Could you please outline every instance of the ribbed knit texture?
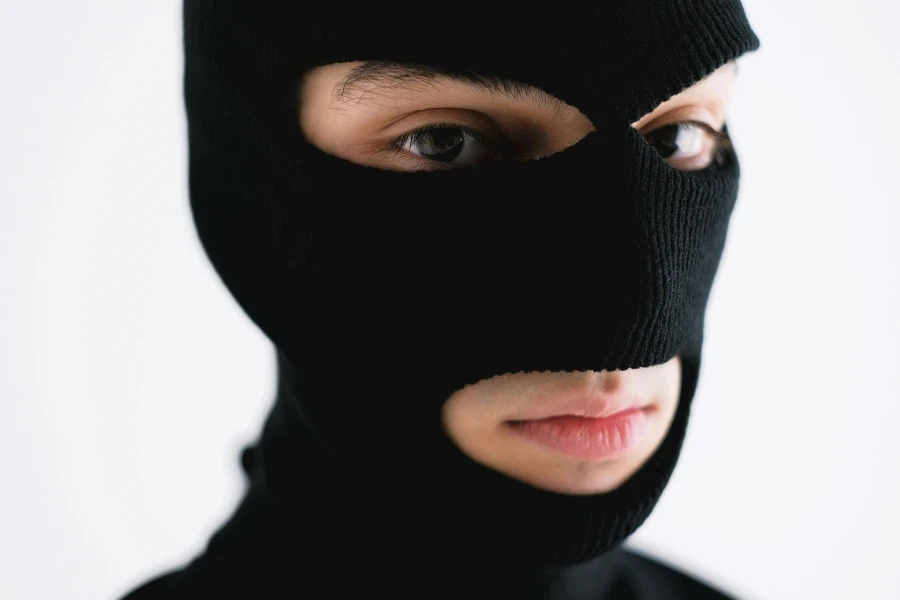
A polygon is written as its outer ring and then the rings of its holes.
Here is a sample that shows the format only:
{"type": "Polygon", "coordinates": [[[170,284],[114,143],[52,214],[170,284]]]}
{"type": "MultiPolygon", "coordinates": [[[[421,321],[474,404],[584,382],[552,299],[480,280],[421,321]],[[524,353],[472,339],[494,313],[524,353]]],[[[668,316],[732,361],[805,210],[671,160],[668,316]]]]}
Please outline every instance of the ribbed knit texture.
{"type": "Polygon", "coordinates": [[[737,193],[738,162],[700,172],[675,171],[629,124],[673,95],[759,44],[737,0],[616,0],[592,9],[572,9],[559,16],[470,17],[453,23],[388,15],[382,7],[369,18],[346,5],[311,19],[304,4],[193,0],[185,3],[185,91],[189,126],[191,203],[199,235],[214,266],[237,301],[278,348],[280,390],[258,445],[244,457],[254,492],[184,578],[197,586],[217,576],[209,564],[228,565],[242,556],[271,576],[277,567],[312,560],[331,564],[360,556],[413,566],[433,560],[455,573],[473,565],[533,570],[582,563],[618,545],[639,527],[655,505],[676,465],[699,373],[705,311],[737,193]],[[435,173],[395,173],[359,166],[324,154],[304,141],[297,125],[296,82],[310,66],[353,60],[387,60],[440,66],[448,72],[485,74],[533,84],[577,107],[593,121],[596,130],[573,147],[543,160],[435,173]],[[683,364],[682,390],[676,418],[660,449],[625,485],[608,495],[570,496],[538,490],[468,460],[440,431],[439,408],[452,391],[495,374],[520,371],[628,369],[663,363],[678,354],[683,364]]]}

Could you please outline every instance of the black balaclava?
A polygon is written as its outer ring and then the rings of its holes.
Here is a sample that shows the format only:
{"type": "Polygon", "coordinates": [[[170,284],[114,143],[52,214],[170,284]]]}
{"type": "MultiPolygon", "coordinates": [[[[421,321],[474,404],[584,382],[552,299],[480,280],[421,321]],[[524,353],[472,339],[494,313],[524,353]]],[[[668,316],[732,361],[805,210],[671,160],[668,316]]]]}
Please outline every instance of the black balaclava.
{"type": "Polygon", "coordinates": [[[207,555],[266,553],[300,572],[308,561],[347,563],[361,557],[387,564],[550,568],[585,562],[618,545],[639,527],[659,499],[679,455],[700,365],[704,314],[739,185],[736,157],[702,171],[676,171],[631,126],[641,115],[759,44],[737,0],[615,0],[549,17],[545,11],[496,19],[482,15],[406,18],[340,5],[313,18],[303,3],[186,0],[184,12],[191,205],[202,244],[229,291],[278,349],[278,397],[258,443],[243,455],[252,486],[243,507],[211,543],[207,555]],[[298,80],[312,66],[356,60],[426,64],[463,78],[495,77],[531,84],[580,109],[596,129],[574,146],[544,159],[437,172],[397,173],[361,166],[326,154],[306,142],[298,125],[298,80]],[[680,404],[669,432],[654,456],[618,490],[581,497],[548,492],[507,477],[470,460],[441,432],[440,408],[453,390],[507,372],[632,369],[663,363],[678,355],[683,364],[680,404]]]}

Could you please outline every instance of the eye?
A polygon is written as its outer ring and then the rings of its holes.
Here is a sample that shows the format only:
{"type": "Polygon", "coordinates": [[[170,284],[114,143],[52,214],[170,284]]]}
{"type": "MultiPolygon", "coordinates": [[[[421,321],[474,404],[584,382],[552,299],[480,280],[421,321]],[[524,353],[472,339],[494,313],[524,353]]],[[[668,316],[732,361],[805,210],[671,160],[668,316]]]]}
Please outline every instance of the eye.
{"type": "Polygon", "coordinates": [[[425,167],[435,169],[469,167],[498,160],[500,155],[484,135],[470,128],[455,124],[429,124],[401,135],[391,144],[394,149],[407,152],[433,163],[425,167]]]}
{"type": "Polygon", "coordinates": [[[643,134],[648,143],[673,167],[682,170],[701,170],[714,166],[724,166],[730,158],[731,144],[727,133],[717,130],[708,124],[701,121],[682,121],[664,125],[643,134]]]}

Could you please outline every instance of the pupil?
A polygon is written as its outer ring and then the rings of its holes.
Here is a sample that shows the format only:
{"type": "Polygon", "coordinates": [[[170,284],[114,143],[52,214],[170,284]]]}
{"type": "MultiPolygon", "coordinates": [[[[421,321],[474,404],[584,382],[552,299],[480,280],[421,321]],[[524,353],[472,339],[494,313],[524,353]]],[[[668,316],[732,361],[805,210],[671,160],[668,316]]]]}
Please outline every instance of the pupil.
{"type": "Polygon", "coordinates": [[[418,145],[421,155],[432,160],[448,162],[453,160],[459,156],[464,146],[464,140],[462,132],[459,129],[446,127],[426,132],[418,141],[418,145]]]}
{"type": "Polygon", "coordinates": [[[678,149],[677,140],[680,128],[679,124],[675,123],[658,128],[646,135],[647,142],[661,154],[663,158],[670,158],[678,149]]]}

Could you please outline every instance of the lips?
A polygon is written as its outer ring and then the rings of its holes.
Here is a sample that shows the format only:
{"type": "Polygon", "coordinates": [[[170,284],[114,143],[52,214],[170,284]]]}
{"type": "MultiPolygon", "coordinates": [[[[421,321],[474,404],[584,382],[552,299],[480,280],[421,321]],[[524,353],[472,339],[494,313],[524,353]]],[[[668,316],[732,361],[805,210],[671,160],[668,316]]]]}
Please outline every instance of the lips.
{"type": "Polygon", "coordinates": [[[651,410],[644,408],[631,408],[602,418],[589,418],[567,415],[538,420],[516,421],[507,422],[511,429],[531,441],[554,451],[559,452],[584,460],[596,461],[612,459],[626,454],[640,443],[647,434],[652,416],[651,410]]]}
{"type": "Polygon", "coordinates": [[[608,460],[624,455],[640,444],[649,430],[649,426],[655,412],[651,404],[633,395],[621,393],[614,394],[570,396],[557,399],[548,398],[543,402],[533,402],[540,407],[521,418],[507,421],[507,425],[515,432],[530,441],[549,449],[583,460],[608,460]]]}

